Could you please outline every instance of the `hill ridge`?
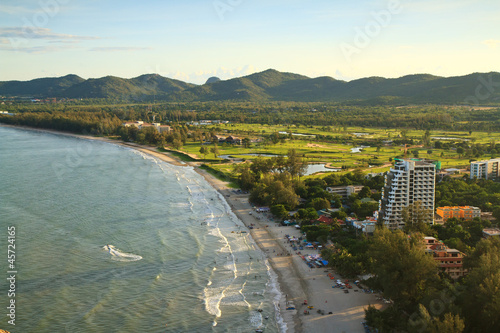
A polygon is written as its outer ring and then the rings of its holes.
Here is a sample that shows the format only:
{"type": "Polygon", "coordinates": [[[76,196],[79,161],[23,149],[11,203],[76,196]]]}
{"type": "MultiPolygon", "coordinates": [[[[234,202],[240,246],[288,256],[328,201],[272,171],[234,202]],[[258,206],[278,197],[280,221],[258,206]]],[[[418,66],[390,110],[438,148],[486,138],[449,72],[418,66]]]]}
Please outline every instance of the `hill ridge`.
{"type": "Polygon", "coordinates": [[[268,69],[264,71],[226,80],[216,80],[200,85],[193,84],[151,73],[127,79],[110,75],[99,78],[84,79],[74,74],[57,77],[40,78],[27,81],[0,81],[0,95],[7,96],[51,97],[64,98],[97,98],[118,99],[124,101],[146,101],[155,98],[159,100],[180,102],[199,101],[280,101],[313,102],[330,102],[388,100],[404,103],[459,103],[477,100],[484,103],[484,95],[488,93],[487,102],[500,103],[500,89],[495,89],[500,83],[500,72],[474,73],[461,76],[444,77],[427,74],[411,74],[395,78],[387,78],[376,76],[362,78],[350,81],[339,80],[328,76],[323,76],[312,78],[303,75],[287,72],[281,72],[274,69],[268,69]],[[478,97],[476,90],[481,88],[485,93],[478,97]]]}

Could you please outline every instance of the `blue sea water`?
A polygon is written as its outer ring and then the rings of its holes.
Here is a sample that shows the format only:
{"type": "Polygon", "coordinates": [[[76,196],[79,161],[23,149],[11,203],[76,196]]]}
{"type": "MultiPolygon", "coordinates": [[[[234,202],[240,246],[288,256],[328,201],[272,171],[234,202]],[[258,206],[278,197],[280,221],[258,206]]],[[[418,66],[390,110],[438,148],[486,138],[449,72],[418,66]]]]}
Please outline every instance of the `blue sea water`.
{"type": "Polygon", "coordinates": [[[138,151],[99,141],[82,139],[38,131],[0,127],[0,247],[5,258],[1,260],[0,298],[1,306],[0,328],[13,332],[252,332],[261,327],[267,332],[281,332],[287,330],[276,307],[280,296],[275,276],[262,253],[247,233],[238,233],[245,227],[230,210],[223,197],[190,167],[173,166],[138,151]],[[16,276],[15,297],[8,297],[7,228],[12,226],[16,229],[16,276]],[[9,324],[7,314],[10,299],[16,299],[15,326],[9,324]]]}

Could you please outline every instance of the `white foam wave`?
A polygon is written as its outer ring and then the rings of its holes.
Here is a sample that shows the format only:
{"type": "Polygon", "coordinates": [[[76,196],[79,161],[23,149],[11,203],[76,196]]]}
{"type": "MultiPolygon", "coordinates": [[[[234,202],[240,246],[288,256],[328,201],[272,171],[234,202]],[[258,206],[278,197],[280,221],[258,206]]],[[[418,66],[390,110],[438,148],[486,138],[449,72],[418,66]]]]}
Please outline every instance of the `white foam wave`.
{"type": "Polygon", "coordinates": [[[102,248],[105,250],[110,254],[112,259],[118,261],[137,261],[142,259],[142,256],[137,255],[128,253],[122,252],[114,246],[112,245],[106,245],[102,248]]]}
{"type": "Polygon", "coordinates": [[[284,320],[281,314],[280,307],[280,302],[282,295],[280,289],[277,275],[272,269],[267,259],[265,259],[264,262],[267,268],[267,272],[270,279],[268,283],[268,287],[273,297],[273,303],[275,310],[275,316],[276,322],[280,328],[282,333],[286,333],[288,329],[287,324],[284,320]]]}
{"type": "Polygon", "coordinates": [[[255,328],[261,327],[263,324],[263,320],[262,315],[260,312],[256,311],[252,311],[250,314],[250,316],[249,320],[251,325],[255,328]]]}

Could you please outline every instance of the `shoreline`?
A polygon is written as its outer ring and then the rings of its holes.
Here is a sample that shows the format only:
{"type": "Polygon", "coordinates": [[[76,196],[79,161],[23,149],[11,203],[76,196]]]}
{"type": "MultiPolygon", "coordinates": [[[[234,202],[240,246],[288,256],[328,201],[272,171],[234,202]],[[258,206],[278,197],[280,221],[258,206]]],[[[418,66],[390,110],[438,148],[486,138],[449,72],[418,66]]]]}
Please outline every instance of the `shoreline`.
{"type": "MultiPolygon", "coordinates": [[[[167,153],[158,152],[156,148],[112,139],[29,127],[0,124],[1,127],[6,127],[62,135],[84,139],[101,141],[137,150],[155,157],[165,162],[178,166],[192,167],[201,176],[217,191],[222,195],[232,211],[247,228],[256,245],[261,249],[277,278],[281,295],[279,306],[280,315],[287,326],[287,332],[365,332],[361,323],[364,319],[364,309],[370,304],[380,308],[382,304],[374,294],[366,294],[359,292],[344,294],[339,288],[332,288],[332,282],[326,272],[335,273],[329,269],[321,268],[310,269],[304,262],[290,247],[285,238],[286,234],[299,236],[301,232],[293,227],[284,227],[272,221],[271,217],[255,211],[250,203],[248,194],[234,193],[227,183],[218,179],[199,167],[200,162],[181,162],[167,153]],[[315,308],[307,316],[302,313],[308,308],[303,303],[305,299],[315,308]],[[294,311],[285,309],[289,306],[295,307],[294,311]],[[316,311],[322,310],[327,314],[321,315],[316,311]],[[248,228],[253,225],[253,229],[248,228]]],[[[317,250],[301,250],[302,254],[317,254],[317,250]]]]}

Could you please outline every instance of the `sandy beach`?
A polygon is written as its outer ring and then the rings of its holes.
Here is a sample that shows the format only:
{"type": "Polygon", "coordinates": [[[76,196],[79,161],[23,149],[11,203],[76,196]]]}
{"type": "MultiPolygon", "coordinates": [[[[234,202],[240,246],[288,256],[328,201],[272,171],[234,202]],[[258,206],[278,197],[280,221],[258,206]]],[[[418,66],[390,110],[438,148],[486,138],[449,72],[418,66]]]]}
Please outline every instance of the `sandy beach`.
{"type": "MultiPolygon", "coordinates": [[[[283,296],[280,303],[280,308],[282,316],[287,325],[287,332],[344,332],[348,333],[365,332],[361,323],[364,318],[364,309],[371,305],[382,308],[382,303],[377,299],[379,295],[362,292],[355,287],[348,294],[338,288],[331,288],[337,279],[343,279],[332,271],[321,268],[310,269],[299,255],[295,253],[286,240],[285,235],[300,236],[300,231],[292,226],[286,227],[274,222],[271,217],[262,213],[257,213],[250,203],[248,194],[237,193],[227,186],[225,182],[219,180],[200,168],[197,162],[185,163],[179,161],[167,153],[159,153],[156,148],[118,141],[107,138],[79,135],[55,131],[22,127],[15,127],[29,130],[40,131],[94,140],[98,140],[133,148],[156,157],[165,162],[181,166],[192,166],[202,176],[218,191],[222,194],[234,212],[247,227],[254,226],[249,232],[256,243],[266,255],[273,270],[277,275],[283,296]],[[304,315],[304,311],[309,309],[304,304],[305,299],[312,308],[309,315],[304,315]],[[336,280],[331,280],[327,273],[334,275],[336,280]],[[289,307],[294,307],[294,310],[285,310],[289,307]],[[322,310],[323,315],[317,311],[322,310]]],[[[303,249],[301,255],[318,254],[317,250],[303,249]]],[[[8,127],[14,126],[0,125],[8,127]]]]}
{"type": "MultiPolygon", "coordinates": [[[[292,226],[285,227],[271,220],[269,216],[262,213],[257,213],[248,200],[248,195],[236,193],[223,182],[213,177],[202,169],[196,169],[203,177],[224,196],[234,212],[247,227],[253,224],[254,228],[249,230],[253,239],[261,249],[265,252],[272,267],[279,277],[280,287],[284,296],[281,301],[280,307],[284,318],[288,326],[288,332],[361,332],[365,332],[361,323],[364,319],[364,309],[371,305],[381,308],[383,303],[377,299],[379,295],[365,293],[355,287],[347,293],[338,288],[331,288],[337,279],[343,279],[330,269],[318,268],[310,269],[300,256],[296,254],[286,240],[285,235],[300,236],[300,231],[292,226]],[[314,306],[309,315],[303,315],[309,305],[314,306]],[[284,310],[291,305],[297,310],[284,310]],[[331,274],[336,278],[332,281],[327,273],[331,274]],[[324,315],[320,314],[317,310],[323,310],[324,315]],[[290,253],[290,255],[280,255],[284,253],[290,253]],[[303,305],[305,299],[308,305],[303,305]]],[[[305,249],[300,251],[302,255],[313,254],[318,254],[318,250],[310,249],[305,249]]]]}

